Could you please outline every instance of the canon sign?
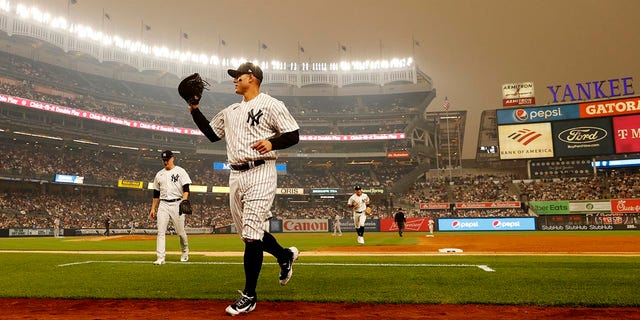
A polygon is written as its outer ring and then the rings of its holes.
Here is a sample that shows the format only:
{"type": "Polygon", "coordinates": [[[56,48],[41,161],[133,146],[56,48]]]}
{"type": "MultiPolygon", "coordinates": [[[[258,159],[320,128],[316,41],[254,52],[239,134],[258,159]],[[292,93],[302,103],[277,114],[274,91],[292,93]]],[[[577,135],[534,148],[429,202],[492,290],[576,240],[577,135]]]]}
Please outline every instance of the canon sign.
{"type": "Polygon", "coordinates": [[[328,222],[327,220],[319,219],[310,220],[306,219],[287,219],[283,221],[283,232],[327,232],[329,229],[328,222]]]}

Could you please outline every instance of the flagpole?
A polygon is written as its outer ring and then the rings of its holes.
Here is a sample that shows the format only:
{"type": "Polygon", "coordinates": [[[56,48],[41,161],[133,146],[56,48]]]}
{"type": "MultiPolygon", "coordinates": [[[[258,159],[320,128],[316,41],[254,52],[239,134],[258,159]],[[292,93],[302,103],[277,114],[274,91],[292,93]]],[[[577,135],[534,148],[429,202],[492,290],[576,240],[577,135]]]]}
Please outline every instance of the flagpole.
{"type": "Polygon", "coordinates": [[[412,56],[415,60],[415,39],[413,35],[412,38],[412,56]]]}
{"type": "Polygon", "coordinates": [[[447,131],[447,141],[448,155],[448,159],[449,181],[452,181],[452,175],[451,158],[450,137],[449,116],[448,109],[449,111],[450,104],[447,96],[445,99],[443,106],[445,109],[445,115],[447,131]]]}

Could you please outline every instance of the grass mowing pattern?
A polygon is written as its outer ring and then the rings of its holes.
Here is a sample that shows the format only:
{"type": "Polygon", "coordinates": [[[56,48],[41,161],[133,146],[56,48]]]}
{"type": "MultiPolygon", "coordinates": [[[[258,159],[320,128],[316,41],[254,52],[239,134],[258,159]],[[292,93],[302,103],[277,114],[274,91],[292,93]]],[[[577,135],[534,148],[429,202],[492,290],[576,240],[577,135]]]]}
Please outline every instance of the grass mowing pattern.
{"type": "MultiPolygon", "coordinates": [[[[294,279],[284,288],[278,284],[278,267],[272,257],[266,257],[258,287],[258,294],[271,301],[311,301],[391,303],[464,303],[553,306],[640,306],[640,257],[582,256],[475,256],[454,255],[434,256],[343,256],[334,257],[304,256],[304,251],[327,246],[353,245],[353,237],[329,238],[325,235],[279,235],[283,244],[296,244],[303,252],[299,261],[294,266],[294,279]],[[487,272],[479,268],[449,265],[487,265],[497,272],[487,272]],[[394,264],[391,266],[376,266],[380,264],[394,264]],[[414,266],[418,264],[427,264],[431,266],[414,266]],[[367,264],[354,266],[345,264],[367,264]]],[[[80,238],[24,238],[20,239],[0,239],[0,250],[15,249],[42,250],[144,250],[149,254],[130,254],[0,253],[0,280],[4,288],[0,292],[1,297],[89,298],[217,299],[233,300],[244,284],[242,257],[214,257],[192,254],[189,264],[169,263],[160,267],[150,264],[154,259],[155,240],[137,241],[76,241],[80,238]],[[66,266],[60,265],[87,261],[98,261],[66,266]]],[[[241,251],[242,245],[236,235],[190,237],[191,248],[231,251],[241,251]]],[[[402,239],[384,235],[368,236],[368,246],[377,243],[388,245],[395,243],[408,244],[416,239],[408,237],[402,239]]],[[[177,250],[178,238],[171,237],[167,240],[168,250],[177,250]]],[[[168,261],[178,261],[178,255],[168,255],[168,261]]]]}

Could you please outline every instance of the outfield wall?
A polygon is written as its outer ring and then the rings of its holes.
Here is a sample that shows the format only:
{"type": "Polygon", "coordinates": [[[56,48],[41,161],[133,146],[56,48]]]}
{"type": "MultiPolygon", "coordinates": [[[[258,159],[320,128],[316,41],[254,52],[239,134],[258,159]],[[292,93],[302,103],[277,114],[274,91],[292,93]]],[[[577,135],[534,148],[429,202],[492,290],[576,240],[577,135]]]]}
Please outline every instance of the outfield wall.
{"type": "MultiPolygon", "coordinates": [[[[480,231],[484,232],[501,231],[596,231],[619,230],[640,230],[640,213],[619,214],[603,213],[595,214],[572,214],[544,215],[537,217],[460,217],[434,218],[434,231],[443,232],[471,232],[480,231]]],[[[271,233],[322,233],[333,232],[334,219],[285,219],[270,221],[269,228],[271,233]]],[[[13,228],[9,229],[0,229],[0,237],[50,237],[54,235],[54,228],[13,228]]],[[[398,227],[392,217],[382,219],[368,219],[365,224],[365,232],[398,232],[398,227]]],[[[105,228],[87,228],[85,229],[60,229],[60,234],[64,236],[105,236],[105,228]]],[[[428,232],[428,221],[433,218],[407,218],[404,232],[428,232]]],[[[187,228],[187,234],[233,234],[237,232],[234,225],[217,228],[187,228]]],[[[110,236],[125,235],[157,235],[157,229],[110,228],[110,236]]],[[[341,219],[341,229],[343,233],[355,232],[354,224],[352,219],[341,219]]],[[[168,234],[175,234],[175,230],[169,229],[168,234]]]]}

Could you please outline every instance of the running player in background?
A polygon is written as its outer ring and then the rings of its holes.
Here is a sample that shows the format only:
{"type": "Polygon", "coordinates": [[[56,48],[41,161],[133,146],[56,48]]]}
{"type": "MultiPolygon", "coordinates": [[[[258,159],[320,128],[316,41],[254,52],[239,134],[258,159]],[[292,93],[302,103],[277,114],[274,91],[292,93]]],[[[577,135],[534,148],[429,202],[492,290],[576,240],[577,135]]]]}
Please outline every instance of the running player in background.
{"type": "Polygon", "coordinates": [[[353,216],[355,228],[358,236],[357,241],[358,244],[364,245],[364,236],[366,216],[366,211],[367,207],[370,203],[370,200],[367,194],[363,193],[360,186],[356,185],[354,188],[355,192],[347,201],[347,205],[353,209],[353,216]]]}
{"type": "Polygon", "coordinates": [[[263,74],[261,68],[247,61],[235,70],[229,68],[228,73],[233,79],[235,86],[235,93],[243,97],[241,102],[232,104],[215,115],[209,123],[197,105],[188,105],[193,120],[201,131],[212,143],[225,138],[227,149],[227,158],[231,168],[229,180],[229,200],[232,217],[245,246],[244,255],[245,288],[240,293],[240,298],[226,308],[225,312],[231,316],[254,311],[257,301],[256,288],[263,261],[263,252],[267,252],[276,257],[280,266],[279,283],[286,286],[292,275],[292,266],[299,253],[296,247],[284,248],[279,244],[273,235],[268,232],[269,220],[273,215],[270,211],[275,195],[277,184],[276,160],[278,156],[277,150],[288,148],[299,142],[299,126],[288,110],[282,102],[260,91],[263,74]]]}
{"type": "Polygon", "coordinates": [[[192,182],[187,172],[181,167],[175,165],[174,161],[175,159],[172,151],[168,150],[163,152],[161,156],[165,167],[156,174],[153,182],[154,186],[153,202],[150,211],[149,218],[154,219],[157,217],[157,259],[154,263],[156,265],[161,265],[165,264],[166,247],[166,234],[169,222],[171,219],[179,237],[182,253],[180,260],[182,262],[188,261],[189,248],[187,234],[185,230],[185,215],[180,215],[179,210],[180,202],[189,198],[189,187],[192,182]]]}

